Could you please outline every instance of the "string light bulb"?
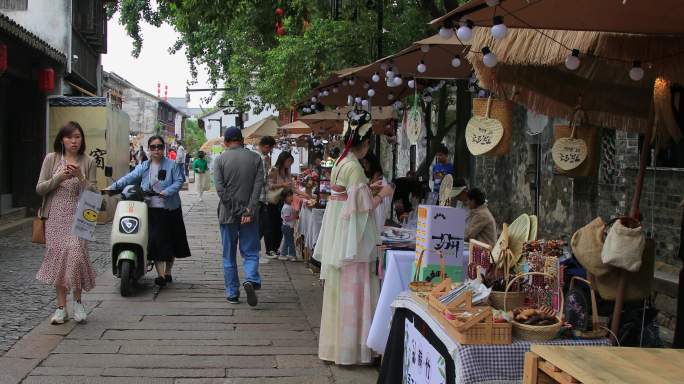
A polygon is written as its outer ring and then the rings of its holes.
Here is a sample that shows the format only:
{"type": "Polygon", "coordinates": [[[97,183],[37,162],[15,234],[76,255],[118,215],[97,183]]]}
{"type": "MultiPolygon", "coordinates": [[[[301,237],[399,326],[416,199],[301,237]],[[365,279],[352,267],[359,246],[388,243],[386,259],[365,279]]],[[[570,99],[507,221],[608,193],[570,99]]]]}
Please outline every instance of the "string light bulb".
{"type": "Polygon", "coordinates": [[[430,50],[430,46],[428,45],[422,45],[421,48],[420,48],[423,53],[428,53],[430,50]]]}
{"type": "Polygon", "coordinates": [[[367,93],[369,97],[373,97],[375,94],[376,93],[374,89],[372,88],[370,88],[367,93]]]}
{"type": "Polygon", "coordinates": [[[474,23],[470,19],[466,20],[465,24],[460,26],[457,30],[457,36],[460,41],[466,43],[471,41],[473,37],[473,29],[474,23]]]}
{"type": "Polygon", "coordinates": [[[403,81],[402,77],[399,75],[394,77],[393,82],[395,86],[399,86],[402,85],[403,81]]]}
{"type": "Polygon", "coordinates": [[[349,80],[349,85],[353,85],[352,86],[355,84],[355,79],[356,78],[352,77],[349,80]]]}
{"type": "Polygon", "coordinates": [[[455,55],[455,56],[451,61],[451,63],[452,67],[457,68],[461,66],[461,59],[459,55],[455,55]]]}
{"type": "Polygon", "coordinates": [[[573,49],[571,55],[566,58],[565,61],[565,67],[569,70],[573,71],[579,68],[581,62],[579,58],[579,53],[580,53],[578,49],[573,49]]]}
{"type": "Polygon", "coordinates": [[[644,71],[641,65],[641,61],[634,61],[633,63],[633,67],[630,69],[629,74],[630,79],[634,81],[639,81],[643,79],[644,75],[644,71]]]}
{"type": "Polygon", "coordinates": [[[332,92],[336,94],[336,92],[337,94],[339,90],[338,87],[333,87],[332,92]]]}
{"type": "Polygon", "coordinates": [[[314,95],[313,97],[310,98],[312,99],[310,99],[312,103],[316,103],[317,99],[314,95]]]}
{"type": "Polygon", "coordinates": [[[427,67],[423,60],[421,60],[419,64],[417,66],[417,71],[420,73],[424,73],[427,71],[427,67]]]}
{"type": "Polygon", "coordinates": [[[323,95],[327,97],[328,96],[330,95],[330,91],[328,91],[327,89],[323,91],[323,95]]]}
{"type": "Polygon", "coordinates": [[[491,33],[493,38],[497,40],[501,40],[505,38],[508,34],[508,30],[507,26],[503,22],[503,16],[495,16],[493,19],[493,25],[491,28],[491,33]]]}
{"type": "Polygon", "coordinates": [[[411,89],[415,88],[415,80],[409,80],[407,84],[410,89],[411,87],[411,89]]]}
{"type": "Polygon", "coordinates": [[[362,99],[360,96],[357,96],[355,99],[355,101],[357,104],[361,103],[362,99]]]}
{"type": "Polygon", "coordinates": [[[378,81],[379,83],[380,77],[378,72],[377,72],[373,74],[371,80],[372,78],[372,81],[377,83],[378,81]]]}
{"type": "Polygon", "coordinates": [[[496,55],[492,52],[491,51],[489,47],[483,47],[482,50],[483,58],[483,62],[487,67],[492,68],[496,66],[498,61],[496,55]]]}
{"type": "Polygon", "coordinates": [[[391,79],[393,79],[395,77],[395,73],[392,67],[389,67],[386,73],[386,78],[391,79]]]}
{"type": "Polygon", "coordinates": [[[361,102],[361,103],[363,107],[367,107],[369,102],[367,101],[369,100],[363,99],[361,102]]]}
{"type": "Polygon", "coordinates": [[[453,29],[444,25],[439,29],[439,36],[444,39],[448,39],[452,37],[453,35],[453,29]]]}

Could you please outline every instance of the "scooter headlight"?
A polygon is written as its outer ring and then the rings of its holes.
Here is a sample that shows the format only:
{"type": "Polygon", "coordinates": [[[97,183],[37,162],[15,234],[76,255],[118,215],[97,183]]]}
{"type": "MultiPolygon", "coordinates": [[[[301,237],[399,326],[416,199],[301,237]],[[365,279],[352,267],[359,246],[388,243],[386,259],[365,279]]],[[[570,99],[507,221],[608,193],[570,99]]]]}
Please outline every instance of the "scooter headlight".
{"type": "Polygon", "coordinates": [[[139,220],[134,217],[123,217],[120,219],[119,228],[120,232],[127,234],[136,234],[139,229],[139,220]]]}

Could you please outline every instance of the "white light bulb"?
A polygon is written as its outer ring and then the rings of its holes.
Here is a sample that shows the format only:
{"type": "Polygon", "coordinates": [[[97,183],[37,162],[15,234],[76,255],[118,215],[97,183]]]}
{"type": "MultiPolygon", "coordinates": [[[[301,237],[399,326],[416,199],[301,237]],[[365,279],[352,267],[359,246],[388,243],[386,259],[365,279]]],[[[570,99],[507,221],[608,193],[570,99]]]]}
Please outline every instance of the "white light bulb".
{"type": "Polygon", "coordinates": [[[456,68],[460,67],[461,63],[461,60],[459,56],[458,55],[454,57],[451,62],[452,67],[456,68]]]}
{"type": "Polygon", "coordinates": [[[367,89],[370,88],[370,84],[367,82],[365,82],[363,86],[365,88],[363,89],[367,89]]]}
{"type": "Polygon", "coordinates": [[[323,92],[323,95],[327,97],[328,95],[329,97],[330,93],[327,89],[323,92]]]}
{"type": "Polygon", "coordinates": [[[452,28],[448,28],[444,26],[442,26],[439,31],[439,35],[444,39],[448,39],[452,37],[453,35],[453,30],[452,28]]]}
{"type": "Polygon", "coordinates": [[[332,90],[333,93],[338,93],[339,89],[336,87],[335,86],[332,90]]]}
{"type": "Polygon", "coordinates": [[[580,64],[581,64],[580,60],[578,56],[580,51],[573,49],[572,54],[565,59],[565,67],[569,70],[573,71],[579,68],[580,64]]]}
{"type": "Polygon", "coordinates": [[[386,78],[391,79],[393,79],[395,76],[395,72],[390,68],[386,73],[386,78]]]}
{"type": "Polygon", "coordinates": [[[493,38],[497,40],[503,39],[507,36],[508,32],[508,28],[503,22],[503,16],[495,16],[493,21],[493,25],[491,28],[491,33],[493,38]]]}
{"type": "Polygon", "coordinates": [[[311,102],[315,103],[317,100],[317,99],[315,96],[311,98],[311,102]]]}
{"type": "Polygon", "coordinates": [[[361,103],[363,105],[361,106],[367,107],[368,105],[368,100],[364,99],[363,99],[361,103]]]}
{"type": "Polygon", "coordinates": [[[430,50],[430,46],[428,45],[422,45],[421,48],[420,48],[423,53],[428,53],[430,50]]]}
{"type": "Polygon", "coordinates": [[[462,42],[466,43],[471,41],[473,37],[473,32],[472,28],[468,25],[464,25],[460,27],[459,27],[457,31],[457,36],[461,42],[462,42]]]}
{"type": "Polygon", "coordinates": [[[303,112],[305,113],[309,113],[310,112],[309,108],[303,108],[303,112]]]}
{"type": "Polygon", "coordinates": [[[361,97],[357,96],[355,99],[355,102],[358,103],[356,104],[361,103],[362,99],[361,97]]]}
{"type": "Polygon", "coordinates": [[[486,0],[485,2],[489,7],[493,7],[499,5],[500,1],[501,0],[486,0]]]}
{"type": "Polygon", "coordinates": [[[389,93],[387,97],[389,101],[390,99],[390,101],[393,100],[394,100],[394,93],[389,93]]]}
{"type": "Polygon", "coordinates": [[[635,66],[632,67],[629,72],[629,77],[634,81],[638,81],[642,80],[644,76],[644,72],[643,67],[642,69],[639,63],[638,67],[635,63],[635,66]]]}
{"type": "Polygon", "coordinates": [[[492,68],[496,66],[497,62],[497,58],[495,54],[491,52],[491,51],[488,47],[484,47],[482,50],[483,56],[483,61],[486,67],[492,68]]]}
{"type": "Polygon", "coordinates": [[[409,80],[408,83],[408,87],[412,89],[415,87],[415,80],[409,80]]]}
{"type": "Polygon", "coordinates": [[[350,79],[349,80],[349,85],[353,85],[355,84],[355,80],[356,79],[352,78],[350,79]]]}
{"type": "Polygon", "coordinates": [[[372,89],[369,89],[367,93],[369,97],[373,97],[375,94],[375,90],[371,88],[372,89]]]}
{"type": "Polygon", "coordinates": [[[373,82],[379,82],[380,78],[379,74],[378,73],[374,73],[376,74],[373,74],[372,79],[373,82]]]}
{"type": "Polygon", "coordinates": [[[318,96],[320,98],[324,96],[324,92],[323,91],[319,91],[318,96]]]}
{"type": "Polygon", "coordinates": [[[417,65],[417,71],[420,73],[425,73],[427,71],[427,67],[423,61],[421,61],[420,64],[417,65]]]}
{"type": "Polygon", "coordinates": [[[402,77],[398,76],[394,78],[393,82],[395,86],[399,86],[402,85],[403,81],[402,77]]]}

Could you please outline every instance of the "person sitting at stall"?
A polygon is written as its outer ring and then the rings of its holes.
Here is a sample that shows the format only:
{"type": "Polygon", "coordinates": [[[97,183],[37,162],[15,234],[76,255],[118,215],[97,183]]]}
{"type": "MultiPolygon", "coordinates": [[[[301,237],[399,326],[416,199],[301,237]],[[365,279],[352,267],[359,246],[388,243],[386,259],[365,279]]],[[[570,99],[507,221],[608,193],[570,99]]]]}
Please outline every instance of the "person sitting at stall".
{"type": "Polygon", "coordinates": [[[396,187],[392,202],[396,219],[400,222],[404,222],[408,221],[410,217],[415,216],[414,210],[418,207],[424,195],[424,190],[421,184],[415,177],[408,176],[395,179],[393,182],[396,187]]]}
{"type": "Polygon", "coordinates": [[[458,178],[454,180],[452,190],[450,194],[450,202],[452,207],[463,208],[467,207],[468,196],[467,194],[468,190],[468,186],[466,180],[462,178],[458,178]]]}
{"type": "Polygon", "coordinates": [[[467,191],[467,204],[470,211],[466,221],[465,236],[465,241],[469,241],[471,238],[493,246],[497,240],[496,221],[488,208],[485,193],[476,187],[467,191]]]}

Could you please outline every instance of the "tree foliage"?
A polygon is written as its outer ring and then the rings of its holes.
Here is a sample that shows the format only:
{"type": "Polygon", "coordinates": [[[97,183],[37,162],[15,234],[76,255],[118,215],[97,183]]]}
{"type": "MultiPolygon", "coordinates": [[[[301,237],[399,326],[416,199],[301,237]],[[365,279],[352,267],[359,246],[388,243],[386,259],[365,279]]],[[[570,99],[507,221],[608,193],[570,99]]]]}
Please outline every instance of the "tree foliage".
{"type": "Polygon", "coordinates": [[[206,143],[206,138],[204,130],[200,128],[197,119],[187,119],[186,122],[184,142],[184,146],[186,150],[191,156],[195,157],[202,144],[206,143]]]}
{"type": "MultiPolygon", "coordinates": [[[[224,85],[233,89],[223,97],[234,99],[239,106],[245,107],[248,98],[260,108],[265,104],[272,104],[280,108],[290,106],[304,96],[314,85],[328,76],[335,70],[367,63],[377,58],[377,4],[372,0],[341,0],[342,8],[336,20],[331,17],[330,0],[121,0],[110,4],[109,15],[120,14],[119,21],[134,40],[133,56],[139,55],[144,43],[140,25],[145,22],[157,26],[168,22],[181,36],[169,50],[174,53],[184,49],[195,79],[198,65],[206,66],[212,87],[224,85]],[[285,11],[281,20],[286,32],[284,36],[276,36],[275,26],[278,19],[275,12],[278,7],[285,11]]],[[[428,21],[456,5],[457,0],[384,0],[384,32],[382,36],[385,55],[392,53],[429,34],[428,21]]]]}

